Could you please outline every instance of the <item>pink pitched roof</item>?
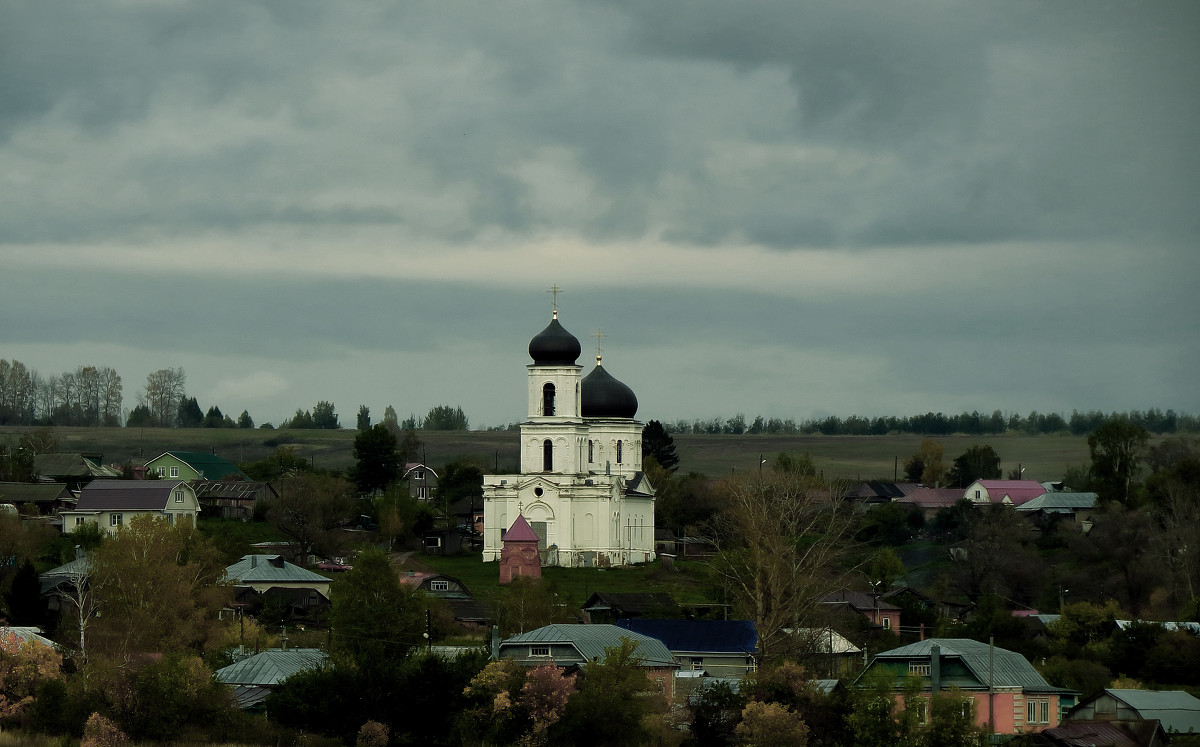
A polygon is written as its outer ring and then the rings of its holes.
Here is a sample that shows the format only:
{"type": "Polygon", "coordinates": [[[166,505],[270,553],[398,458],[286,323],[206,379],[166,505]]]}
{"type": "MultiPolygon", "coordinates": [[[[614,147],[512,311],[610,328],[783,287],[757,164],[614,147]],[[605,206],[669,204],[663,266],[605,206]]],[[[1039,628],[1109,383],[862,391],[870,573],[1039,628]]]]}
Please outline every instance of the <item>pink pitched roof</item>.
{"type": "Polygon", "coordinates": [[[517,518],[503,537],[503,542],[514,541],[528,541],[539,542],[540,538],[531,528],[524,517],[519,514],[517,518]]]}
{"type": "Polygon", "coordinates": [[[920,486],[914,486],[907,491],[905,496],[896,500],[897,503],[914,504],[927,508],[952,506],[963,497],[962,491],[957,489],[935,488],[920,486]]]}
{"type": "Polygon", "coordinates": [[[1000,502],[1006,494],[1014,505],[1019,505],[1047,493],[1046,488],[1036,481],[1032,480],[980,480],[979,483],[987,490],[992,502],[1000,502]]]}

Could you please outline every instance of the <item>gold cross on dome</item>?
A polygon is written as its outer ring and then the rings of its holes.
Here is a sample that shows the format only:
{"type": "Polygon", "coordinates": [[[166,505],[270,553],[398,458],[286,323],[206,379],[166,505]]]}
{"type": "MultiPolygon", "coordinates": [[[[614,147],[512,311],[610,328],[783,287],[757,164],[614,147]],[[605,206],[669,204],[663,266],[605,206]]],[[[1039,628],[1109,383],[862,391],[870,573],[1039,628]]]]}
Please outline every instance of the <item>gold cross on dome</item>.
{"type": "Polygon", "coordinates": [[[598,364],[602,357],[602,339],[608,337],[599,329],[591,336],[596,339],[596,358],[598,364]]]}
{"type": "Polygon", "coordinates": [[[551,288],[547,292],[552,294],[552,309],[556,315],[557,309],[557,295],[563,291],[556,285],[558,284],[553,284],[551,288]]]}

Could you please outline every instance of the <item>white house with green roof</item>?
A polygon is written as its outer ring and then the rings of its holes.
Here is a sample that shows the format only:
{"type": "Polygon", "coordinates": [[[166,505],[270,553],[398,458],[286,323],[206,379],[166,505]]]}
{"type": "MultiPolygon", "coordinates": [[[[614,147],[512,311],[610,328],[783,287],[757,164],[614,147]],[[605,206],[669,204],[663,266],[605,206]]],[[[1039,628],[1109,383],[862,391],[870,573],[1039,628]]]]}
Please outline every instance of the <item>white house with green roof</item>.
{"type": "Polygon", "coordinates": [[[225,479],[247,480],[248,478],[237,466],[228,460],[210,453],[179,451],[168,451],[146,463],[146,472],[165,479],[181,479],[190,481],[201,480],[213,481],[225,479]]]}

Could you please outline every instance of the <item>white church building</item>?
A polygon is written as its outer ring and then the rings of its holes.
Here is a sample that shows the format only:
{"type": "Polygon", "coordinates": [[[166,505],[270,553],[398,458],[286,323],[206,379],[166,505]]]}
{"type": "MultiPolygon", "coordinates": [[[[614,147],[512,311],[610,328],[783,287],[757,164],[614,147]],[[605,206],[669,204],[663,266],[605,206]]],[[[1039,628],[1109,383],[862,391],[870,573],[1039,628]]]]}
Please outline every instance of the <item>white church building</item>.
{"type": "Polygon", "coordinates": [[[500,560],[503,535],[521,514],[538,536],[543,565],[577,567],[604,566],[647,562],[654,559],[654,491],[642,471],[642,424],[635,419],[638,403],[634,391],[604,370],[598,353],[595,368],[585,377],[576,361],[581,351],[580,342],[559,323],[556,309],[550,324],[530,341],[527,351],[534,362],[528,365],[528,417],[520,426],[520,474],[484,475],[484,562],[500,560]]]}

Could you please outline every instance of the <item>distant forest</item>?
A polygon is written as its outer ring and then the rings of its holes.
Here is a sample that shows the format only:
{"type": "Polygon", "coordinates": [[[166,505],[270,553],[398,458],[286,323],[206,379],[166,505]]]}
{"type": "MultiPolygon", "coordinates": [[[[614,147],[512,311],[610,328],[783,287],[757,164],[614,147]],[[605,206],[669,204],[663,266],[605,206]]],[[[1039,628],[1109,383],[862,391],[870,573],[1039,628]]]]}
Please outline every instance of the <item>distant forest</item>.
{"type": "Polygon", "coordinates": [[[1089,434],[1111,418],[1125,419],[1154,434],[1200,433],[1200,419],[1194,416],[1151,408],[1144,411],[1106,413],[1094,410],[1086,412],[1073,411],[1068,418],[1061,414],[1032,411],[1026,416],[1018,414],[1005,415],[997,409],[988,415],[974,411],[951,415],[931,412],[907,417],[899,416],[867,417],[852,415],[844,419],[836,416],[800,421],[759,416],[750,421],[742,413],[727,419],[691,420],[683,419],[663,424],[670,433],[711,434],[773,434],[876,435],[899,434],[934,435],[994,435],[1009,432],[1029,435],[1058,433],[1089,434]]]}
{"type": "MultiPolygon", "coordinates": [[[[17,361],[0,360],[0,425],[72,426],[255,427],[248,411],[236,419],[223,414],[215,403],[205,412],[185,390],[186,376],[183,369],[161,369],[148,374],[133,410],[124,410],[123,380],[113,368],[85,366],[60,374],[45,376],[17,361]]],[[[750,420],[742,413],[729,418],[685,419],[662,423],[668,432],[681,434],[862,435],[910,434],[923,435],[991,435],[1007,433],[1036,434],[1068,433],[1086,436],[1112,417],[1128,420],[1153,434],[1200,433],[1200,417],[1155,408],[1126,412],[1073,411],[1069,417],[1059,413],[1004,414],[997,409],[989,415],[974,411],[951,415],[930,412],[911,416],[867,417],[856,415],[799,421],[759,415],[750,420]]],[[[433,408],[424,419],[411,416],[399,424],[404,429],[467,430],[469,421],[461,408],[444,405],[433,408]]],[[[297,409],[295,416],[279,424],[283,428],[341,428],[333,403],[321,401],[313,411],[297,409]]],[[[359,406],[357,425],[360,430],[372,424],[366,406],[359,406]]],[[[518,426],[512,423],[484,430],[515,430],[518,426]]],[[[389,405],[384,420],[396,420],[395,411],[389,405]]]]}

